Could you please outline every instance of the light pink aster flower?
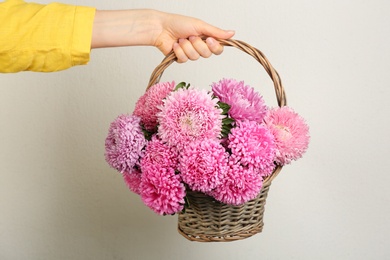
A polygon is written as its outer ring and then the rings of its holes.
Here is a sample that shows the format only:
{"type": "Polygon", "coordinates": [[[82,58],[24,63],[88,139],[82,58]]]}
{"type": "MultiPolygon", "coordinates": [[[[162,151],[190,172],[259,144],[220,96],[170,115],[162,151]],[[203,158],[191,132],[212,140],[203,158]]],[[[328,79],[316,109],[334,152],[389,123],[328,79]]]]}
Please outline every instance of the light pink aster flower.
{"type": "Polygon", "coordinates": [[[259,173],[252,167],[245,167],[230,160],[228,169],[227,174],[222,183],[218,186],[211,192],[209,194],[219,201],[226,204],[233,205],[240,205],[249,201],[255,198],[259,193],[262,187],[263,180],[259,173]]]}
{"type": "Polygon", "coordinates": [[[208,192],[215,188],[215,187],[221,183],[226,174],[227,169],[228,155],[224,148],[219,142],[215,140],[206,139],[204,140],[190,143],[181,151],[178,169],[183,181],[188,184],[190,189],[195,191],[208,192]]]}
{"type": "Polygon", "coordinates": [[[275,167],[274,161],[275,157],[276,149],[273,135],[271,133],[268,128],[253,121],[238,121],[236,127],[232,129],[228,137],[229,141],[228,149],[229,147],[231,150],[232,158],[239,162],[244,166],[252,166],[258,170],[262,176],[267,176],[271,174],[275,167]]]}
{"type": "Polygon", "coordinates": [[[158,114],[159,127],[158,134],[162,140],[172,146],[176,146],[180,149],[190,142],[205,139],[217,139],[221,134],[223,114],[221,116],[222,110],[217,107],[218,100],[212,98],[211,93],[209,93],[205,90],[199,90],[192,88],[187,89],[180,89],[171,93],[165,100],[160,112],[158,114]]]}
{"type": "Polygon", "coordinates": [[[180,212],[183,208],[185,203],[184,198],[186,194],[184,184],[180,181],[180,176],[175,174],[175,170],[172,168],[167,168],[156,166],[148,167],[147,170],[143,171],[141,184],[140,188],[141,192],[141,198],[145,205],[146,205],[155,212],[160,215],[173,214],[180,212]]]}
{"type": "Polygon", "coordinates": [[[261,123],[263,119],[266,114],[267,108],[264,101],[262,96],[258,93],[251,87],[247,85],[244,85],[244,81],[237,82],[236,80],[232,79],[223,79],[216,83],[212,83],[212,90],[215,96],[219,98],[221,102],[226,103],[231,106],[229,112],[228,112],[231,117],[236,120],[246,120],[255,121],[261,123]]]}
{"type": "Polygon", "coordinates": [[[140,195],[140,191],[141,177],[142,176],[140,171],[135,169],[131,172],[124,172],[123,175],[124,181],[129,189],[133,192],[139,195],[140,195]]]}
{"type": "Polygon", "coordinates": [[[150,131],[154,130],[157,126],[157,114],[159,111],[158,107],[163,103],[163,99],[165,99],[168,94],[175,88],[175,82],[173,81],[171,82],[166,82],[158,83],[152,86],[146,91],[144,95],[140,97],[135,106],[134,115],[139,116],[143,125],[144,125],[145,129],[150,131]]]}
{"type": "Polygon", "coordinates": [[[289,164],[293,160],[300,159],[308,147],[310,138],[309,133],[309,128],[304,119],[290,108],[285,106],[285,107],[271,109],[265,119],[265,122],[275,138],[276,149],[276,158],[275,160],[277,164],[282,165],[289,164]]]}
{"type": "Polygon", "coordinates": [[[164,143],[155,135],[154,135],[147,145],[145,151],[145,153],[140,163],[142,171],[148,167],[152,165],[158,165],[162,167],[169,168],[176,168],[178,159],[178,154],[177,150],[171,147],[164,143]]]}
{"type": "Polygon", "coordinates": [[[108,134],[105,141],[105,158],[109,165],[122,173],[125,172],[131,172],[133,167],[139,163],[139,159],[143,156],[143,149],[147,142],[141,129],[140,124],[140,118],[136,116],[122,115],[118,117],[111,123],[108,134]]]}

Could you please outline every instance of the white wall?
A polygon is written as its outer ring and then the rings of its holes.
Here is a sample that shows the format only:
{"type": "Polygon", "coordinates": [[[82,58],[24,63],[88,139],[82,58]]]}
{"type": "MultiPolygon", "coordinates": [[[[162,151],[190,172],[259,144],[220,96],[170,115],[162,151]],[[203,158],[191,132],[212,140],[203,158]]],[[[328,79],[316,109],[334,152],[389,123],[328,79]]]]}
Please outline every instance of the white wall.
{"type": "MultiPolygon", "coordinates": [[[[389,52],[390,40],[389,22],[390,2],[383,0],[365,1],[361,0],[293,1],[284,0],[266,1],[178,1],[123,1],[66,0],[66,3],[96,6],[101,9],[138,8],[152,8],[198,17],[223,28],[236,30],[236,38],[245,41],[262,50],[269,58],[282,77],[289,102],[310,124],[312,138],[310,148],[304,158],[285,168],[272,185],[266,207],[264,232],[248,239],[230,243],[196,243],[185,240],[176,231],[176,217],[159,217],[142,204],[139,198],[128,191],[118,174],[107,166],[104,160],[104,140],[110,123],[118,114],[131,112],[137,99],[143,92],[151,71],[163,58],[161,53],[150,47],[140,47],[93,50],[91,64],[56,73],[24,73],[0,75],[0,259],[256,259],[389,259],[390,255],[388,245],[390,230],[389,220],[389,161],[390,130],[388,97],[390,93],[389,52]]],[[[271,84],[258,64],[245,54],[230,48],[221,56],[182,65],[172,65],[164,76],[166,80],[189,81],[198,86],[204,86],[223,77],[243,79],[263,93],[269,104],[274,104],[271,84]]]]}

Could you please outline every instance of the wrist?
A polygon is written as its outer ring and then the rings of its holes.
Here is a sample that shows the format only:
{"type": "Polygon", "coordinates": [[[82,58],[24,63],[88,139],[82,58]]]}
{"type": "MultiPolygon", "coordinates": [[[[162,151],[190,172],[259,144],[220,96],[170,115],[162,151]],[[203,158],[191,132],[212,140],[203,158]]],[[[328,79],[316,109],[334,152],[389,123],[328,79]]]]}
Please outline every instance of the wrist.
{"type": "Polygon", "coordinates": [[[155,10],[145,9],[140,10],[129,10],[107,11],[101,11],[97,10],[95,15],[93,29],[91,45],[92,48],[115,47],[124,46],[147,45],[156,46],[156,40],[159,34],[161,34],[163,26],[162,24],[164,13],[155,10]]]}

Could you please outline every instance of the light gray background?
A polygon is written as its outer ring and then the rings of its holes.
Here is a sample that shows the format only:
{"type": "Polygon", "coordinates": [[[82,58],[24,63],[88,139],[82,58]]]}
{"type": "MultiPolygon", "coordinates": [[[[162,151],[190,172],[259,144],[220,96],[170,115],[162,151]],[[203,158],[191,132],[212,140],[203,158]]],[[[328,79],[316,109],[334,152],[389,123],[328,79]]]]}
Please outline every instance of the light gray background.
{"type": "MultiPolygon", "coordinates": [[[[388,101],[390,76],[388,63],[390,56],[389,1],[336,0],[318,1],[307,0],[243,1],[185,1],[181,0],[163,1],[115,1],[69,0],[64,3],[94,6],[100,9],[151,8],[198,17],[223,28],[236,30],[236,38],[247,42],[263,51],[281,75],[286,89],[289,105],[306,118],[311,128],[311,145],[304,158],[286,167],[272,184],[266,207],[264,232],[248,239],[230,243],[196,243],[185,240],[176,231],[177,217],[159,217],[144,206],[138,197],[127,190],[119,174],[109,168],[104,160],[104,142],[110,122],[119,114],[131,112],[138,97],[142,95],[150,74],[163,57],[159,51],[151,47],[139,47],[93,50],[90,64],[55,73],[24,73],[0,75],[0,259],[251,259],[390,259],[389,238],[389,136],[390,130],[388,101]]],[[[258,64],[246,54],[232,48],[225,48],[224,55],[170,67],[162,80],[186,81],[203,88],[223,77],[242,79],[263,93],[268,105],[275,105],[271,82],[258,64]]]]}

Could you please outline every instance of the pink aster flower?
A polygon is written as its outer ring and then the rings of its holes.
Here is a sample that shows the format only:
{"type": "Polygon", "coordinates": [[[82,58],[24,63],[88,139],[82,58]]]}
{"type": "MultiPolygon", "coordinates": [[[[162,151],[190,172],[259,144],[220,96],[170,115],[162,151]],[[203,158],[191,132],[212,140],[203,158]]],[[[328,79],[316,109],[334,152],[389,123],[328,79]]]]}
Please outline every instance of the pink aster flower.
{"type": "Polygon", "coordinates": [[[143,122],[142,118],[144,117],[145,109],[146,109],[145,105],[148,94],[148,92],[145,92],[137,101],[135,105],[134,112],[133,110],[133,115],[140,117],[142,124],[143,122]]]}
{"type": "Polygon", "coordinates": [[[142,179],[140,188],[141,190],[141,198],[144,203],[155,212],[160,215],[173,214],[180,212],[183,208],[185,203],[184,198],[186,194],[184,184],[180,181],[180,176],[175,174],[175,170],[172,168],[167,168],[156,166],[148,167],[146,171],[143,171],[142,179]]]}
{"type": "Polygon", "coordinates": [[[276,151],[276,158],[275,160],[277,164],[282,165],[289,164],[292,160],[296,160],[302,157],[302,156],[308,147],[310,137],[309,134],[309,128],[302,117],[295,112],[290,108],[285,106],[281,108],[275,108],[269,111],[269,112],[265,119],[266,124],[275,137],[276,151]]]}
{"type": "Polygon", "coordinates": [[[199,90],[192,88],[187,89],[180,89],[171,93],[165,100],[160,112],[158,114],[159,127],[158,134],[162,140],[172,146],[176,146],[180,149],[190,142],[205,139],[215,139],[219,137],[221,133],[223,115],[221,115],[222,110],[217,107],[218,100],[212,98],[211,93],[209,93],[205,90],[199,90]]]}
{"type": "Polygon", "coordinates": [[[140,171],[138,170],[134,170],[131,172],[124,172],[123,175],[124,181],[129,189],[133,192],[139,195],[140,195],[140,191],[141,177],[142,176],[140,171]]]}
{"type": "Polygon", "coordinates": [[[212,83],[212,90],[215,96],[219,98],[221,102],[226,103],[231,106],[229,112],[228,112],[231,117],[236,120],[246,120],[255,121],[261,123],[266,114],[267,108],[264,101],[262,96],[256,92],[253,88],[247,85],[245,86],[243,81],[238,82],[233,79],[223,79],[216,83],[212,83]]]}
{"type": "Polygon", "coordinates": [[[186,146],[184,148],[180,155],[178,170],[179,170],[183,181],[188,184],[190,189],[195,191],[208,192],[215,188],[215,187],[221,183],[226,174],[227,167],[228,155],[222,145],[216,140],[205,139],[205,140],[190,143],[186,146]]]}
{"type": "Polygon", "coordinates": [[[155,134],[148,143],[146,147],[144,156],[141,160],[141,167],[142,171],[148,167],[155,165],[158,165],[162,167],[169,168],[176,168],[178,158],[178,154],[177,150],[171,147],[164,143],[163,143],[155,134]]]}
{"type": "Polygon", "coordinates": [[[125,172],[131,172],[133,167],[139,163],[139,159],[143,156],[143,149],[147,142],[141,129],[140,124],[140,118],[135,116],[126,115],[122,115],[118,117],[111,123],[108,134],[105,141],[105,158],[109,165],[122,173],[125,172]]]}
{"type": "Polygon", "coordinates": [[[229,161],[229,165],[226,178],[224,178],[223,183],[216,187],[213,191],[209,193],[212,196],[217,200],[223,203],[231,205],[240,205],[246,202],[255,198],[259,193],[261,189],[263,184],[263,180],[259,173],[252,167],[245,167],[233,161],[229,161]]]}
{"type": "Polygon", "coordinates": [[[175,82],[174,81],[170,82],[166,82],[158,83],[152,86],[146,91],[144,95],[140,97],[135,106],[134,115],[139,116],[143,125],[144,125],[145,129],[150,131],[155,129],[157,126],[157,114],[159,111],[158,106],[162,105],[163,101],[166,97],[175,87],[175,82]]]}
{"type": "Polygon", "coordinates": [[[276,150],[274,139],[274,137],[271,133],[268,128],[253,121],[238,121],[236,127],[232,129],[228,137],[229,141],[228,149],[229,147],[231,150],[232,158],[239,162],[244,166],[252,166],[257,169],[258,169],[262,176],[266,176],[270,175],[275,167],[274,162],[276,150]]]}

